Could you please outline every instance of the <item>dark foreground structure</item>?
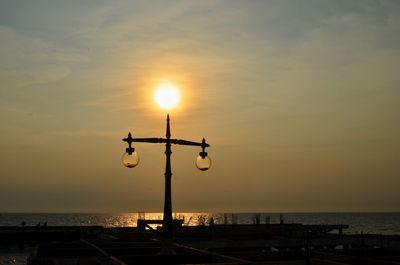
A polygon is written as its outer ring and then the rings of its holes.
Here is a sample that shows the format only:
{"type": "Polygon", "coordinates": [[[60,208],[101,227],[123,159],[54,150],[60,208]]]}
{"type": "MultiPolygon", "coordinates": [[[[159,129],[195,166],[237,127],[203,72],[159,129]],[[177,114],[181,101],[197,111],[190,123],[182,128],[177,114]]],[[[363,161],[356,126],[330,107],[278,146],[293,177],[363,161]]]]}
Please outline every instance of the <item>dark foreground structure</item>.
{"type": "Polygon", "coordinates": [[[341,232],[349,226],[342,225],[265,224],[251,225],[236,224],[230,225],[182,226],[179,220],[175,222],[174,255],[161,255],[161,229],[152,229],[150,225],[155,221],[139,220],[138,227],[128,228],[104,228],[99,226],[61,227],[52,226],[44,227],[0,227],[0,244],[18,244],[22,247],[31,245],[32,251],[27,264],[34,265],[101,264],[279,264],[296,264],[330,265],[365,264],[400,265],[400,236],[364,235],[346,235],[341,232]]]}

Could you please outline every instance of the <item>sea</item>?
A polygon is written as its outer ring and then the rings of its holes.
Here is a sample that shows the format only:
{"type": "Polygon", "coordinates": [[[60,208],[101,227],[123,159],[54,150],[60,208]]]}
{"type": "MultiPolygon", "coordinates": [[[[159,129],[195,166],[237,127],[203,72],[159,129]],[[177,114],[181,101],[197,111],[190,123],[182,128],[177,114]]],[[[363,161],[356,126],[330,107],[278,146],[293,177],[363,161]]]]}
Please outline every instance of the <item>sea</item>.
{"type": "MultiPolygon", "coordinates": [[[[400,212],[360,213],[261,213],[229,213],[187,212],[185,213],[174,213],[173,217],[177,219],[184,219],[184,225],[192,226],[197,225],[208,225],[211,221],[215,224],[250,224],[259,223],[263,224],[267,223],[274,224],[280,223],[323,224],[342,224],[349,225],[349,229],[342,231],[348,234],[369,234],[392,235],[400,235],[400,212]]],[[[0,213],[0,226],[35,226],[39,225],[56,226],[87,226],[94,225],[106,227],[135,227],[138,219],[148,219],[155,220],[162,219],[163,213],[158,213],[138,212],[136,213],[102,214],[84,213],[0,213]]],[[[29,252],[29,248],[22,249],[18,246],[0,245],[0,265],[11,264],[21,265],[26,263],[29,252]]]]}

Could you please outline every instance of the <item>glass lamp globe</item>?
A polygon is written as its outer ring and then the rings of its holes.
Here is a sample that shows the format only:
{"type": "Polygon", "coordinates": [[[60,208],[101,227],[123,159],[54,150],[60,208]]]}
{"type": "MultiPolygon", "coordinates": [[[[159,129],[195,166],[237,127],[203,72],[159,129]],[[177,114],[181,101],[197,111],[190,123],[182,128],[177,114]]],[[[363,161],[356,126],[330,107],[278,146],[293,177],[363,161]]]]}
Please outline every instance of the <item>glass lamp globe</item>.
{"type": "Polygon", "coordinates": [[[211,166],[211,159],[207,156],[203,156],[199,155],[196,159],[196,166],[199,170],[204,171],[208,170],[211,166]]]}
{"type": "Polygon", "coordinates": [[[124,153],[122,157],[122,163],[128,168],[132,168],[138,165],[138,164],[140,160],[138,153],[138,152],[135,151],[130,153],[126,152],[124,153]]]}

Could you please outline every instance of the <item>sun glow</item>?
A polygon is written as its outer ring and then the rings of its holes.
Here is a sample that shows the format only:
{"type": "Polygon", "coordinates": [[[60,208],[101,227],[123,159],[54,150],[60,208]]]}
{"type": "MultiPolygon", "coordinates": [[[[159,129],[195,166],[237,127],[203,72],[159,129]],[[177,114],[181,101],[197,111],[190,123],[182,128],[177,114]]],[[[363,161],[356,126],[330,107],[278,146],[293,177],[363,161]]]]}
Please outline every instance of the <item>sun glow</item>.
{"type": "Polygon", "coordinates": [[[169,110],[177,106],[180,100],[180,92],[178,88],[174,85],[170,83],[161,83],[157,88],[154,95],[154,98],[157,104],[160,108],[169,110]]]}

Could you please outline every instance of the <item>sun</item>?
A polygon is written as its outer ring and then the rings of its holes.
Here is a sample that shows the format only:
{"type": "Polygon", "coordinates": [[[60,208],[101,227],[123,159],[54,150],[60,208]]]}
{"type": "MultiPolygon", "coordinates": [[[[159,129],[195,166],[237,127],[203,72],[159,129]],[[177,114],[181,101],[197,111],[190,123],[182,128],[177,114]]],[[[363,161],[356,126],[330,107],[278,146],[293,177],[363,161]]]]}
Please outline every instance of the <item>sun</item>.
{"type": "Polygon", "coordinates": [[[154,95],[154,99],[158,106],[163,109],[169,110],[177,106],[180,100],[180,92],[178,88],[175,85],[168,82],[166,82],[161,84],[157,87],[154,95]]]}

